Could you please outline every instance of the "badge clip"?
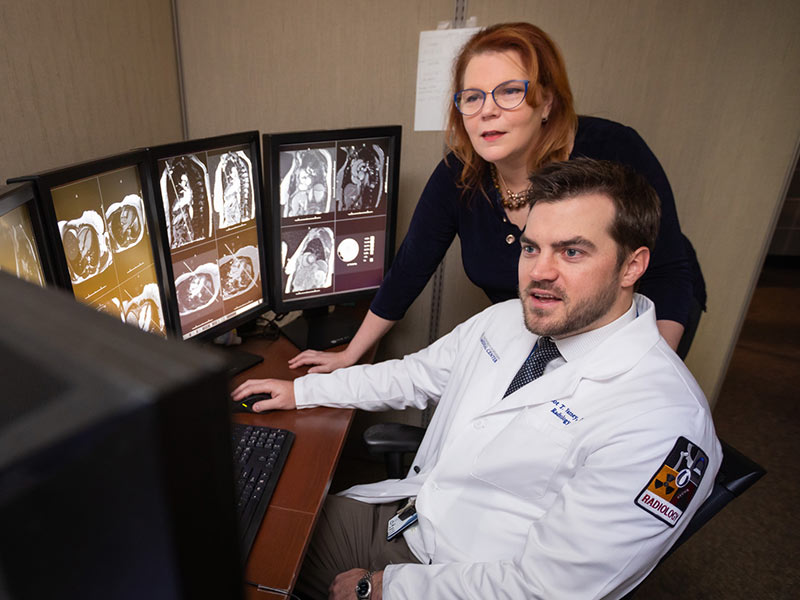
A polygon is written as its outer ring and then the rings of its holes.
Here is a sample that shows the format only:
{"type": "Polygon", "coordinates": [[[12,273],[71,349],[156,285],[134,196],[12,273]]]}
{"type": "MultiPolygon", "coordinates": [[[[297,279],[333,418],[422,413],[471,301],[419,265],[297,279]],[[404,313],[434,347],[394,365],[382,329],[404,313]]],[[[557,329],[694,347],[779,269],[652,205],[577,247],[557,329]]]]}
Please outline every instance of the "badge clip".
{"type": "Polygon", "coordinates": [[[410,526],[417,522],[418,517],[415,505],[415,498],[410,498],[406,504],[398,510],[395,516],[389,520],[387,530],[387,541],[390,541],[410,526]]]}

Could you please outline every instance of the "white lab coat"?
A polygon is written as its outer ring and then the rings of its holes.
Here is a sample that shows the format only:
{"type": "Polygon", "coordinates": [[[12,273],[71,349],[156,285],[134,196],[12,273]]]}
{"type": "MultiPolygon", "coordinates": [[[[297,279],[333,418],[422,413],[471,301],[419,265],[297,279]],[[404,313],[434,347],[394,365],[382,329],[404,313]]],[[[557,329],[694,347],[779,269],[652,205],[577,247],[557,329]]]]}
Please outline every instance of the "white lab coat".
{"type": "Polygon", "coordinates": [[[416,496],[420,523],[404,533],[410,547],[424,565],[390,565],[384,571],[383,592],[385,600],[434,598],[523,599],[619,598],[641,581],[674,542],[711,489],[722,456],[706,400],[689,371],[658,334],[652,301],[636,294],[638,316],[584,356],[555,369],[503,399],[503,393],[537,339],[525,329],[518,299],[489,307],[425,349],[402,359],[299,378],[294,385],[298,408],[322,405],[378,410],[439,403],[407,479],[355,486],[342,494],[365,502],[380,503],[416,496]],[[665,461],[680,435],[707,453],[709,464],[695,496],[677,524],[670,526],[634,503],[665,461]]]}

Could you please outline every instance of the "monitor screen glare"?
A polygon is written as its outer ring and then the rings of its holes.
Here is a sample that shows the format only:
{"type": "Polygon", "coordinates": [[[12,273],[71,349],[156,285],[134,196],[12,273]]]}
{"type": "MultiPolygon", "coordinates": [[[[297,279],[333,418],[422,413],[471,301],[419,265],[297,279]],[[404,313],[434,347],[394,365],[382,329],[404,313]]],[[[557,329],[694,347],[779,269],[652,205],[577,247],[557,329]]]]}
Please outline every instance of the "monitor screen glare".
{"type": "Polygon", "coordinates": [[[279,147],[281,280],[283,301],[291,301],[377,288],[383,279],[390,161],[390,138],[376,138],[300,144],[284,144],[279,147]]]}
{"type": "Polygon", "coordinates": [[[5,271],[20,278],[44,287],[45,281],[42,264],[37,247],[30,214],[27,206],[23,204],[0,216],[0,270],[5,271]]]}
{"type": "Polygon", "coordinates": [[[139,172],[137,166],[130,166],[51,188],[50,190],[73,292],[78,300],[117,317],[124,322],[136,325],[143,330],[165,336],[167,334],[151,242],[147,222],[139,172]]]}
{"type": "Polygon", "coordinates": [[[167,157],[157,161],[158,177],[173,271],[175,291],[183,339],[188,339],[261,305],[263,300],[256,207],[259,197],[254,185],[253,162],[249,144],[167,157]]]}

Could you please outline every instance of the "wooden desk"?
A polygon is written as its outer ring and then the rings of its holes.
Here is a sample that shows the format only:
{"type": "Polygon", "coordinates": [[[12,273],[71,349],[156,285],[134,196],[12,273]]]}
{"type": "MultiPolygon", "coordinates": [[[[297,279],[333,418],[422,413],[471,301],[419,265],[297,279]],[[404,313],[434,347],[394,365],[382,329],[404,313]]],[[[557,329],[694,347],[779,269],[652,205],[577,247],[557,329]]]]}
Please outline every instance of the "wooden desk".
{"type": "MultiPolygon", "coordinates": [[[[294,585],[321,507],[327,493],[355,412],[347,409],[315,408],[296,411],[275,411],[265,414],[235,414],[234,420],[244,423],[282,428],[295,432],[295,440],[246,564],[244,577],[247,581],[277,589],[292,590],[294,585]]],[[[270,378],[293,379],[306,373],[306,369],[289,370],[286,362],[299,351],[289,341],[282,337],[275,341],[251,339],[240,348],[264,356],[264,361],[233,378],[235,386],[249,378],[270,378]]],[[[245,585],[245,597],[261,600],[283,599],[285,595],[260,591],[251,585],[245,585]]]]}

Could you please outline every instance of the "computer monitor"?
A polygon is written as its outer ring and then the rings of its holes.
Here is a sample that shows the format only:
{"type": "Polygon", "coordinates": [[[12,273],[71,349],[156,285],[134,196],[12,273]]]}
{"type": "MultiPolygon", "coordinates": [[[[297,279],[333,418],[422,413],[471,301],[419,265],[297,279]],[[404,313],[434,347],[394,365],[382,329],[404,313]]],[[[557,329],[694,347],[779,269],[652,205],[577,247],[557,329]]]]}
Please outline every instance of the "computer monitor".
{"type": "Polygon", "coordinates": [[[148,177],[147,152],[139,151],[98,159],[12,180],[32,180],[37,187],[47,239],[52,247],[56,283],[71,292],[77,300],[151,333],[166,336],[171,328],[167,292],[162,275],[164,261],[154,236],[152,185],[148,177]]]}
{"type": "Polygon", "coordinates": [[[223,360],[211,351],[149,335],[88,308],[56,290],[39,288],[0,272],[0,495],[0,596],[23,600],[53,596],[85,600],[102,598],[131,599],[242,598],[243,574],[237,531],[227,389],[223,360]]]}
{"type": "Polygon", "coordinates": [[[167,276],[175,301],[171,307],[179,335],[184,339],[212,339],[254,318],[269,309],[262,210],[263,192],[258,131],[252,131],[176,143],[150,148],[150,166],[155,186],[161,244],[167,256],[167,276]]]}
{"type": "Polygon", "coordinates": [[[34,186],[29,183],[8,186],[0,184],[0,269],[22,279],[43,287],[53,282],[53,270],[49,248],[41,219],[34,186]]]}
{"type": "Polygon", "coordinates": [[[359,320],[328,308],[374,294],[380,285],[394,255],[401,135],[400,125],[365,128],[271,134],[264,135],[265,173],[270,200],[273,309],[279,313],[302,309],[304,314],[281,329],[299,348],[325,349],[349,341],[360,324],[359,320]]]}

